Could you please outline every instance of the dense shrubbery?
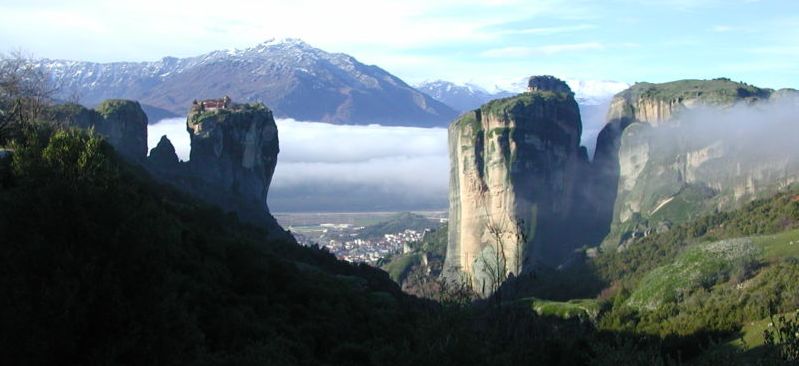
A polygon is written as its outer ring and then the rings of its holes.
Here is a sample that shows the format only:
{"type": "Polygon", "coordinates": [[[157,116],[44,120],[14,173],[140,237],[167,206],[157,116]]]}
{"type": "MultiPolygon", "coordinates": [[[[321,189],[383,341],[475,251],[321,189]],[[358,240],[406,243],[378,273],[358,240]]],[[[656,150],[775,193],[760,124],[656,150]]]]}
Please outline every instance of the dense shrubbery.
{"type": "Polygon", "coordinates": [[[794,257],[770,258],[741,261],[720,261],[713,255],[695,256],[704,248],[725,243],[745,242],[747,240],[717,240],[777,233],[799,227],[799,204],[796,191],[789,191],[770,198],[755,201],[738,210],[713,214],[674,228],[668,232],[639,239],[623,251],[603,253],[588,264],[594,266],[594,272],[603,282],[615,284],[607,303],[612,304],[600,318],[598,328],[615,332],[656,335],[667,338],[677,336],[681,339],[696,339],[699,343],[718,340],[736,334],[745,323],[767,317],[773,311],[784,312],[799,308],[799,259],[794,257]],[[630,297],[633,292],[649,291],[653,281],[676,281],[670,285],[679,285],[680,292],[651,309],[632,306],[630,297]],[[696,271],[707,265],[711,274],[706,281],[684,283],[668,278],[672,273],[666,269],[676,265],[689,271],[688,275],[695,276],[702,273],[696,271]],[[679,263],[679,259],[687,256],[696,259],[690,263],[679,263]],[[716,269],[712,263],[722,264],[716,269]]]}
{"type": "Polygon", "coordinates": [[[771,198],[754,201],[735,211],[719,212],[676,227],[665,233],[653,235],[639,239],[623,251],[608,251],[592,261],[598,274],[607,282],[622,281],[630,287],[647,272],[671,261],[688,245],[699,242],[707,242],[728,238],[775,233],[799,226],[799,202],[793,198],[797,193],[782,193],[771,198]]]}
{"type": "Polygon", "coordinates": [[[780,358],[789,362],[799,362],[799,310],[797,310],[790,316],[781,315],[776,318],[771,315],[771,322],[768,329],[764,331],[765,345],[774,349],[780,358]]]}

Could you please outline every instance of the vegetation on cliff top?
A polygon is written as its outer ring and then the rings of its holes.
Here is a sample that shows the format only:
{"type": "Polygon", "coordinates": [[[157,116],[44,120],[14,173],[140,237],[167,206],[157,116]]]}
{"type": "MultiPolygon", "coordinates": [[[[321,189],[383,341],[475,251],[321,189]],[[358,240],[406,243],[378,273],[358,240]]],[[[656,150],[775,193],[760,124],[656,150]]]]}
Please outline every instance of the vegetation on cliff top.
{"type": "Polygon", "coordinates": [[[146,115],[138,102],[129,100],[117,99],[109,99],[100,103],[95,109],[102,117],[107,118],[111,116],[117,116],[125,118],[134,115],[140,115],[142,119],[147,119],[146,115]]]}
{"type": "Polygon", "coordinates": [[[194,125],[202,123],[209,120],[213,120],[219,123],[223,123],[233,116],[241,113],[250,114],[250,113],[263,112],[268,113],[270,117],[273,112],[262,103],[251,103],[239,104],[237,103],[227,108],[209,109],[196,109],[191,111],[188,118],[190,125],[194,125]]]}
{"type": "Polygon", "coordinates": [[[768,98],[774,90],[760,88],[741,82],[734,82],[724,77],[710,80],[701,80],[689,79],[657,84],[645,82],[640,82],[616,95],[622,96],[634,102],[640,99],[651,99],[663,101],[681,101],[685,99],[697,99],[712,103],[730,103],[742,98],[768,98]]]}
{"type": "Polygon", "coordinates": [[[470,126],[474,132],[482,131],[482,120],[488,116],[495,116],[504,119],[513,119],[520,116],[526,118],[525,112],[537,106],[541,107],[551,103],[568,103],[568,107],[578,108],[572,94],[549,91],[536,91],[532,92],[527,92],[514,96],[492,100],[482,106],[477,110],[465,113],[458,119],[453,122],[454,125],[462,127],[470,126]]]}

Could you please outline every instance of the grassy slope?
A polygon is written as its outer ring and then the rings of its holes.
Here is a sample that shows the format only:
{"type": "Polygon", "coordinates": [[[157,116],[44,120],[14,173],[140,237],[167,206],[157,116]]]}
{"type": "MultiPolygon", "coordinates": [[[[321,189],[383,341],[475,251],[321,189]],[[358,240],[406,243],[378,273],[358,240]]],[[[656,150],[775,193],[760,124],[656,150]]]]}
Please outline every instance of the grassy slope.
{"type": "MultiPolygon", "coordinates": [[[[668,232],[638,239],[624,251],[602,253],[589,263],[609,287],[600,296],[608,310],[600,314],[599,329],[658,335],[668,343],[672,336],[693,337],[700,346],[695,352],[704,356],[695,360],[700,363],[707,358],[732,360],[745,364],[764,357],[763,349],[751,350],[762,344],[762,320],[772,312],[791,312],[799,307],[799,229],[799,191],[794,189],[769,198],[754,201],[737,210],[712,214],[674,227],[668,232]],[[740,355],[740,348],[730,347],[725,337],[738,338],[741,333],[751,349],[740,355]],[[711,352],[702,352],[710,346],[711,352]],[[716,347],[714,342],[723,342],[716,347]]],[[[681,344],[679,348],[686,350],[689,345],[681,344]]]]}
{"type": "Polygon", "coordinates": [[[583,319],[596,319],[600,311],[600,303],[595,299],[576,299],[565,301],[556,301],[537,299],[525,299],[524,301],[529,302],[534,310],[541,316],[552,316],[564,319],[580,318],[583,319]]]}
{"type": "Polygon", "coordinates": [[[627,301],[627,305],[639,308],[655,309],[665,302],[675,302],[700,287],[710,287],[720,280],[729,278],[731,272],[739,266],[745,266],[754,261],[761,251],[748,239],[728,239],[723,241],[695,245],[687,248],[670,263],[652,270],[644,276],[627,301]]]}
{"type": "Polygon", "coordinates": [[[764,249],[764,257],[768,259],[776,259],[790,256],[799,257],[799,230],[789,230],[777,234],[761,236],[752,238],[754,243],[764,249]]]}

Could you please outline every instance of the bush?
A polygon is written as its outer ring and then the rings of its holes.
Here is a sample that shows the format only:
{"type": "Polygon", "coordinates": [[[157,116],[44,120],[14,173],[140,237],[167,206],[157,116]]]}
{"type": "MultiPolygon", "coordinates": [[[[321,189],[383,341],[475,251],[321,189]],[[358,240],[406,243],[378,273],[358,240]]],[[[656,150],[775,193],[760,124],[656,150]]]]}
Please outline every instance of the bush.
{"type": "Polygon", "coordinates": [[[784,315],[780,315],[775,321],[773,314],[767,328],[764,332],[764,341],[765,345],[778,355],[781,359],[791,362],[799,362],[799,309],[797,309],[793,316],[793,319],[788,318],[784,315]]]}

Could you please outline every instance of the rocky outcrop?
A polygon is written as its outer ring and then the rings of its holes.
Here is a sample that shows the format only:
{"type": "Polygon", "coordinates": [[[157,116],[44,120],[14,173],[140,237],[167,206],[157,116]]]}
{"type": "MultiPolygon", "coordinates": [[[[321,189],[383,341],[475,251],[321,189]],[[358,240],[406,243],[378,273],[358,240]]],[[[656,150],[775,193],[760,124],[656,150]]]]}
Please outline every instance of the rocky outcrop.
{"type": "MultiPolygon", "coordinates": [[[[268,212],[266,198],[277,161],[277,156],[279,151],[277,129],[271,111],[261,104],[246,104],[211,110],[193,110],[188,116],[187,127],[191,140],[191,151],[189,165],[191,173],[206,184],[229,194],[233,200],[250,203],[268,212]]],[[[225,207],[229,202],[217,202],[225,207]]]]}
{"type": "Polygon", "coordinates": [[[528,92],[550,92],[557,93],[572,94],[572,91],[568,85],[563,81],[553,76],[547,75],[540,76],[534,76],[529,79],[528,84],[528,92]]]}
{"type": "Polygon", "coordinates": [[[67,104],[55,106],[50,110],[54,121],[81,128],[92,129],[104,137],[120,154],[129,159],[140,162],[147,156],[147,128],[148,120],[139,103],[134,101],[114,99],[103,101],[93,111],[77,104],[67,104]]]}
{"type": "Polygon", "coordinates": [[[110,143],[122,154],[129,157],[134,157],[138,160],[146,156],[147,152],[147,132],[148,118],[139,103],[134,101],[114,99],[116,100],[107,100],[101,103],[95,109],[101,117],[100,121],[95,127],[99,133],[105,135],[110,143]]]}
{"type": "Polygon", "coordinates": [[[156,147],[150,150],[148,158],[148,163],[151,168],[161,171],[172,171],[180,169],[180,162],[173,145],[166,135],[163,135],[159,141],[156,147]]]}
{"type": "Polygon", "coordinates": [[[576,200],[581,196],[580,179],[587,160],[585,150],[580,148],[581,125],[579,110],[573,94],[564,82],[550,77],[536,79],[535,89],[515,97],[492,101],[479,109],[465,114],[449,126],[449,146],[451,162],[449,236],[444,275],[453,278],[465,275],[484,291],[486,283],[490,283],[498,270],[518,274],[529,270],[536,261],[557,265],[577,244],[570,221],[573,213],[583,205],[576,200]]]}
{"type": "Polygon", "coordinates": [[[206,109],[194,108],[187,118],[187,131],[190,135],[192,148],[190,162],[181,162],[178,158],[174,146],[165,135],[147,156],[147,118],[138,102],[119,100],[109,100],[101,103],[94,111],[75,104],[56,105],[49,111],[53,120],[62,124],[94,130],[101,135],[124,157],[148,169],[156,179],[174,186],[182,191],[221,208],[225,211],[234,212],[243,220],[268,230],[270,234],[289,238],[268,211],[266,198],[277,161],[278,147],[277,127],[270,110],[261,104],[235,104],[228,102],[206,109]]]}
{"type": "Polygon", "coordinates": [[[786,133],[786,120],[771,111],[793,108],[792,114],[799,113],[799,108],[790,104],[792,92],[788,91],[777,92],[723,79],[709,80],[687,80],[661,84],[640,83],[615,96],[608,114],[608,123],[600,134],[593,167],[593,195],[611,218],[611,232],[604,244],[611,247],[691,219],[714,210],[732,208],[759,195],[773,192],[799,181],[798,151],[795,144],[783,140],[778,135],[786,133]]]}

